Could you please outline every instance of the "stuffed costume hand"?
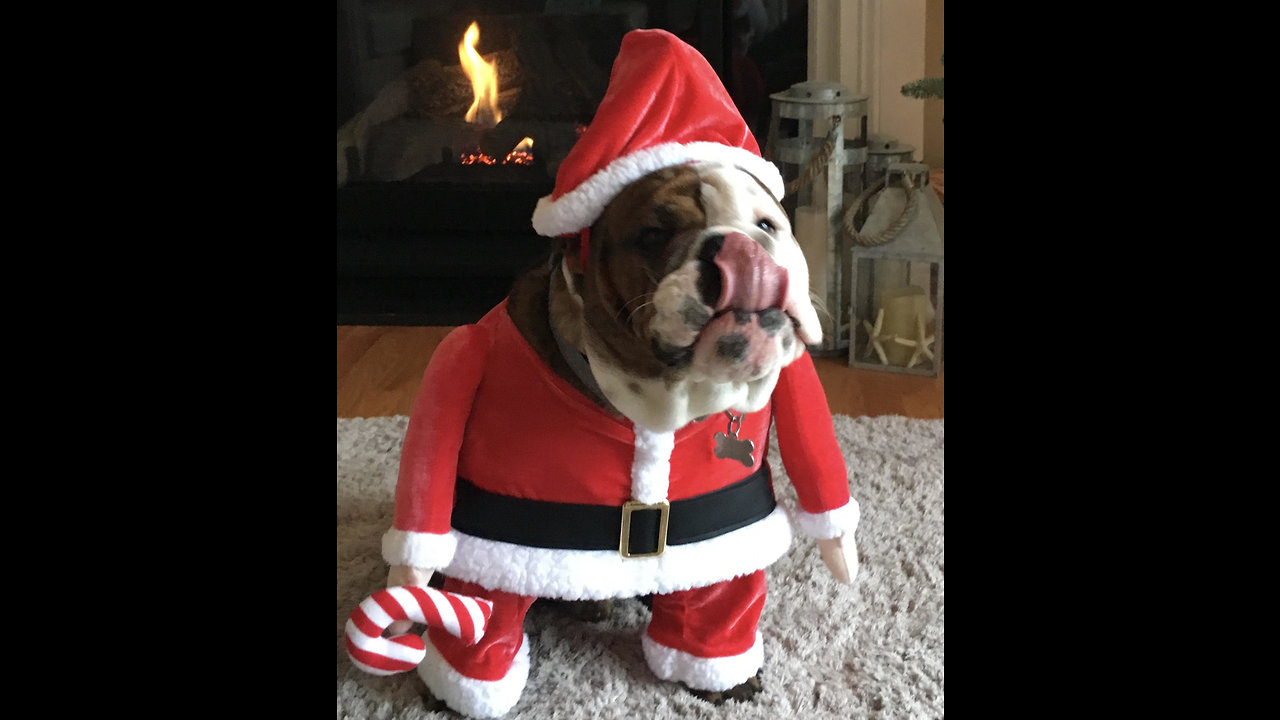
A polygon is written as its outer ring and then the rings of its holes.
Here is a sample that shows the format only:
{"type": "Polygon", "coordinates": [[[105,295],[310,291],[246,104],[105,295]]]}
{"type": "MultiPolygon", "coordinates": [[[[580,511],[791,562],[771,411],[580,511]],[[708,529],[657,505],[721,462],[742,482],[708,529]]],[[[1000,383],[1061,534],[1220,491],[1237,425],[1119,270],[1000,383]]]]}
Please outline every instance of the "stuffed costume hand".
{"type": "Polygon", "coordinates": [[[843,536],[829,539],[817,539],[817,543],[822,559],[836,580],[844,584],[851,584],[853,575],[857,573],[857,554],[851,538],[850,547],[854,569],[852,574],[849,569],[848,556],[844,553],[843,536]]]}
{"type": "MultiPolygon", "coordinates": [[[[417,568],[405,565],[392,565],[388,573],[387,587],[410,586],[427,587],[434,571],[430,569],[417,568]]],[[[414,624],[410,621],[397,621],[388,626],[386,634],[390,636],[402,635],[408,632],[414,624]]]]}

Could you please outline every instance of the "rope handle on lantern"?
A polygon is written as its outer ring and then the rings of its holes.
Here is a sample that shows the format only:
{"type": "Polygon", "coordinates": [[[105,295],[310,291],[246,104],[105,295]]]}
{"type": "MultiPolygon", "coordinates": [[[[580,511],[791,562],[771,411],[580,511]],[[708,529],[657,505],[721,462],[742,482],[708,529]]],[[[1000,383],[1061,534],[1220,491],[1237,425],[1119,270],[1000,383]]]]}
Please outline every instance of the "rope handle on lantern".
{"type": "Polygon", "coordinates": [[[831,156],[835,149],[835,134],[842,121],[842,116],[836,115],[831,117],[831,126],[822,144],[811,159],[802,173],[786,185],[784,195],[792,195],[800,189],[811,185],[818,174],[825,169],[831,156]]]}
{"type": "Polygon", "coordinates": [[[842,232],[851,242],[866,247],[873,247],[889,243],[906,226],[913,215],[919,194],[909,174],[903,174],[907,199],[905,205],[900,215],[887,227],[875,236],[863,236],[854,226],[854,218],[861,205],[877,192],[885,187],[886,179],[882,177],[862,192],[845,210],[842,222],[842,232]]]}
{"type": "MultiPolygon", "coordinates": [[[[865,236],[858,232],[854,224],[857,211],[873,195],[885,187],[887,181],[882,177],[867,188],[846,208],[842,220],[842,232],[849,241],[862,246],[872,247],[888,243],[907,225],[915,209],[918,194],[910,175],[903,174],[907,196],[907,201],[900,216],[881,232],[873,236],[865,236]]],[[[834,114],[831,118],[831,127],[822,144],[811,159],[802,173],[785,186],[785,195],[789,196],[812,184],[817,175],[825,169],[835,149],[835,133],[842,120],[842,116],[834,114]]],[[[770,138],[775,134],[771,129],[770,138]]]]}

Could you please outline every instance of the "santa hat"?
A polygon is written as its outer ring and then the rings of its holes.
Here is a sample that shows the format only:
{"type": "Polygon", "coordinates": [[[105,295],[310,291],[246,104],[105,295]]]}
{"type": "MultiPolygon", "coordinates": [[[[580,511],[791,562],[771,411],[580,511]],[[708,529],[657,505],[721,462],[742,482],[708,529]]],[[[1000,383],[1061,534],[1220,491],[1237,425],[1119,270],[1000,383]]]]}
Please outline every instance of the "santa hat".
{"type": "MultiPolygon", "coordinates": [[[[761,157],[758,144],[717,75],[699,52],[670,33],[659,29],[641,29],[626,33],[612,69],[608,88],[593,120],[560,165],[552,194],[539,199],[531,221],[538,234],[550,237],[570,235],[589,229],[611,200],[630,183],[658,169],[698,161],[717,161],[742,168],[756,177],[780,200],[785,188],[778,168],[761,157]]],[[[582,253],[586,257],[585,235],[582,253]]]]}

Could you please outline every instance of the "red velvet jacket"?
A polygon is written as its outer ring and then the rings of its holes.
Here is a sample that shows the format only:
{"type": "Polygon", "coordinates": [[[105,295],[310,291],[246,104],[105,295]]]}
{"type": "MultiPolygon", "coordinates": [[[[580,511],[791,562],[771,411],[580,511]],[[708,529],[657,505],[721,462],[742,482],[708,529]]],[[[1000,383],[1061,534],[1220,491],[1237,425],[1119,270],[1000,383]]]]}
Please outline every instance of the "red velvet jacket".
{"type": "MultiPolygon", "coordinates": [[[[390,563],[429,565],[455,577],[522,594],[578,597],[665,591],[703,585],[766,566],[783,553],[791,538],[782,511],[723,537],[669,549],[662,557],[623,559],[615,552],[551,550],[510,545],[451,532],[450,521],[455,480],[459,476],[488,491],[527,499],[620,506],[632,497],[633,425],[612,416],[549,370],[512,324],[504,301],[476,324],[460,327],[445,337],[431,359],[413,409],[402,452],[392,530],[384,540],[384,556],[390,563]],[[711,563],[724,569],[698,569],[711,563]]],[[[820,382],[807,353],[782,370],[770,404],[743,417],[738,437],[755,441],[754,466],[713,456],[713,434],[727,430],[727,416],[718,414],[675,431],[667,498],[672,501],[710,492],[739,481],[760,467],[766,456],[770,421],[776,422],[779,451],[799,500],[802,527],[822,527],[836,510],[846,509],[842,530],[851,531],[847,510],[851,505],[856,525],[856,503],[850,502],[847,473],[820,382]]],[[[821,536],[839,535],[838,530],[818,531],[821,536]]]]}

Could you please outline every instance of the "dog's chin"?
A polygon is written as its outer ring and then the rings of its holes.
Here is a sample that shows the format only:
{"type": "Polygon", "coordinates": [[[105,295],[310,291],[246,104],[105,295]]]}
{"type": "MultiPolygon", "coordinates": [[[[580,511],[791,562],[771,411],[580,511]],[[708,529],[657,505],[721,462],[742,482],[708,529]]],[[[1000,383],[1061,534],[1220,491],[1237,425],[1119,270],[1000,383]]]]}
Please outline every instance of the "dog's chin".
{"type": "Polygon", "coordinates": [[[687,377],[693,380],[711,382],[753,382],[773,375],[799,356],[803,346],[798,339],[792,318],[780,309],[774,308],[761,311],[727,310],[713,317],[697,335],[695,340],[687,349],[687,377]]]}
{"type": "Polygon", "coordinates": [[[647,327],[654,355],[670,369],[670,375],[705,382],[750,382],[773,375],[802,354],[815,329],[821,335],[815,312],[801,299],[789,294],[775,307],[759,310],[729,307],[718,312],[700,300],[697,290],[698,268],[691,263],[665,279],[654,294],[654,313],[647,327]]]}
{"type": "Polygon", "coordinates": [[[678,337],[686,343],[678,345],[651,326],[648,335],[655,357],[666,370],[650,376],[639,376],[626,369],[628,364],[609,352],[607,344],[588,340],[584,349],[601,391],[621,414],[654,431],[672,431],[694,420],[724,411],[755,412],[767,404],[783,368],[802,355],[806,349],[798,321],[777,307],[760,311],[726,310],[713,316],[704,304],[699,312],[687,301],[685,318],[667,324],[680,330],[678,337]],[[688,325],[687,321],[701,316],[695,328],[688,325]]]}

